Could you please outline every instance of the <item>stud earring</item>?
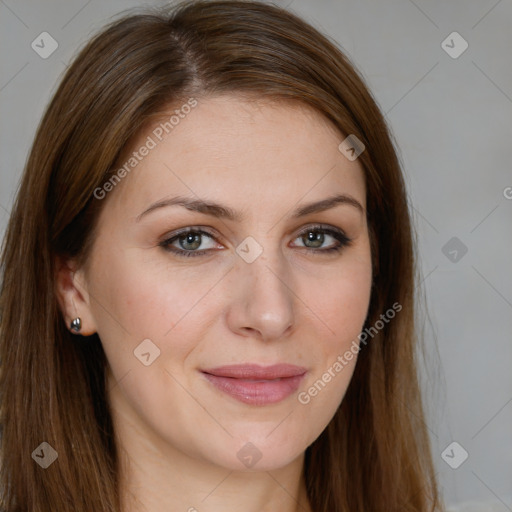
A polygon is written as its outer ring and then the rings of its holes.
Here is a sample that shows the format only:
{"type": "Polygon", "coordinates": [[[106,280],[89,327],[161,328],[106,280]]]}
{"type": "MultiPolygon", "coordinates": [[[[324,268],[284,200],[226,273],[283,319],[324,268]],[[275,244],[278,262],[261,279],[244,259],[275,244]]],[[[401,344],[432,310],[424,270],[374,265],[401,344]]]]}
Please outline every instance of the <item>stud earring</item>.
{"type": "Polygon", "coordinates": [[[81,319],[80,317],[76,317],[76,318],[72,320],[70,325],[70,329],[75,332],[79,332],[80,331],[82,326],[81,323],[81,319]]]}

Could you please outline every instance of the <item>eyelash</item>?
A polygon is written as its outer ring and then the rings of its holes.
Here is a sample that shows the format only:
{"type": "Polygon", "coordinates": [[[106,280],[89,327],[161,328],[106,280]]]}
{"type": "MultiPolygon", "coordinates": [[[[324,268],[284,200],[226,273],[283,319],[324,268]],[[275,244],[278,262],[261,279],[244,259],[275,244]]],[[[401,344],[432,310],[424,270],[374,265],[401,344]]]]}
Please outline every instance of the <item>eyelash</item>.
{"type": "MultiPolygon", "coordinates": [[[[330,235],[338,241],[340,245],[326,249],[303,248],[308,252],[317,253],[337,253],[346,247],[351,245],[352,239],[349,238],[340,230],[317,224],[308,227],[297,234],[297,238],[305,236],[310,232],[317,232],[330,235]]],[[[191,233],[205,235],[215,240],[213,234],[198,228],[190,227],[176,233],[171,237],[161,241],[158,245],[168,252],[175,254],[180,257],[195,257],[207,255],[209,251],[216,250],[212,249],[189,251],[185,251],[180,249],[172,248],[171,244],[180,238],[191,233]]]]}

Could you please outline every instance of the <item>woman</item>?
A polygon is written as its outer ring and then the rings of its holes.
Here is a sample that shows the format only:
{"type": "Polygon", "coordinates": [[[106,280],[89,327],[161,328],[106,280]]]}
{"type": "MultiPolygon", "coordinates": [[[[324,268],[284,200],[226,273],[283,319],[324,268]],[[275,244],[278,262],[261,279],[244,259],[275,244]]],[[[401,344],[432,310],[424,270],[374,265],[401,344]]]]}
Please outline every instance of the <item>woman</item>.
{"type": "Polygon", "coordinates": [[[233,510],[328,511],[428,511],[440,509],[415,367],[414,286],[416,272],[406,193],[397,157],[384,119],[357,71],[337,48],[311,26],[285,10],[258,2],[213,1],[197,2],[126,17],[109,25],[89,42],[68,69],[39,127],[8,226],[2,257],[1,325],[2,453],[3,507],[10,512],[61,510],[88,511],[233,510]]]}

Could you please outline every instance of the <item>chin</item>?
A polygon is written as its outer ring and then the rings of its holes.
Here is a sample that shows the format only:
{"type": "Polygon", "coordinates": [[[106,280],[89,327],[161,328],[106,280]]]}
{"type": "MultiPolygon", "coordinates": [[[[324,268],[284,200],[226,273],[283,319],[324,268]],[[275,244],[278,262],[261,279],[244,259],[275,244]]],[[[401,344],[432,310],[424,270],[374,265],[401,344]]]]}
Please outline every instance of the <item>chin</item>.
{"type": "Polygon", "coordinates": [[[307,441],[300,439],[297,435],[283,431],[280,436],[274,432],[269,435],[269,429],[267,428],[262,431],[254,432],[254,435],[237,436],[224,442],[216,442],[208,454],[208,458],[217,465],[232,471],[253,472],[277,470],[290,464],[302,456],[309,445],[307,441]]]}

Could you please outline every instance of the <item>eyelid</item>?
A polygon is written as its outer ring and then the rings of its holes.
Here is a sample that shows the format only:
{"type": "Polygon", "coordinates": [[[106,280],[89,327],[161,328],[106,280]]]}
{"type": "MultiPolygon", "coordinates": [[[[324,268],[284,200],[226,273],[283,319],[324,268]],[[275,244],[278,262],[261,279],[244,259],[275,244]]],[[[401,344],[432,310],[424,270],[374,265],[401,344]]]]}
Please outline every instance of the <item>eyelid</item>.
{"type": "MultiPolygon", "coordinates": [[[[214,238],[224,238],[219,234],[217,234],[216,230],[208,226],[200,225],[190,225],[173,231],[172,231],[162,236],[160,240],[164,241],[181,236],[190,232],[203,232],[214,238]]],[[[343,229],[328,224],[316,223],[313,222],[305,225],[305,227],[301,228],[297,231],[293,229],[292,233],[296,232],[295,238],[311,230],[318,230],[333,231],[339,234],[345,235],[348,239],[348,237],[343,229]]]]}
{"type": "Polygon", "coordinates": [[[348,238],[344,231],[340,228],[326,224],[318,223],[313,223],[307,225],[303,228],[297,232],[296,237],[304,234],[310,231],[314,231],[315,230],[329,232],[327,233],[333,232],[340,235],[343,235],[348,238]]]}

